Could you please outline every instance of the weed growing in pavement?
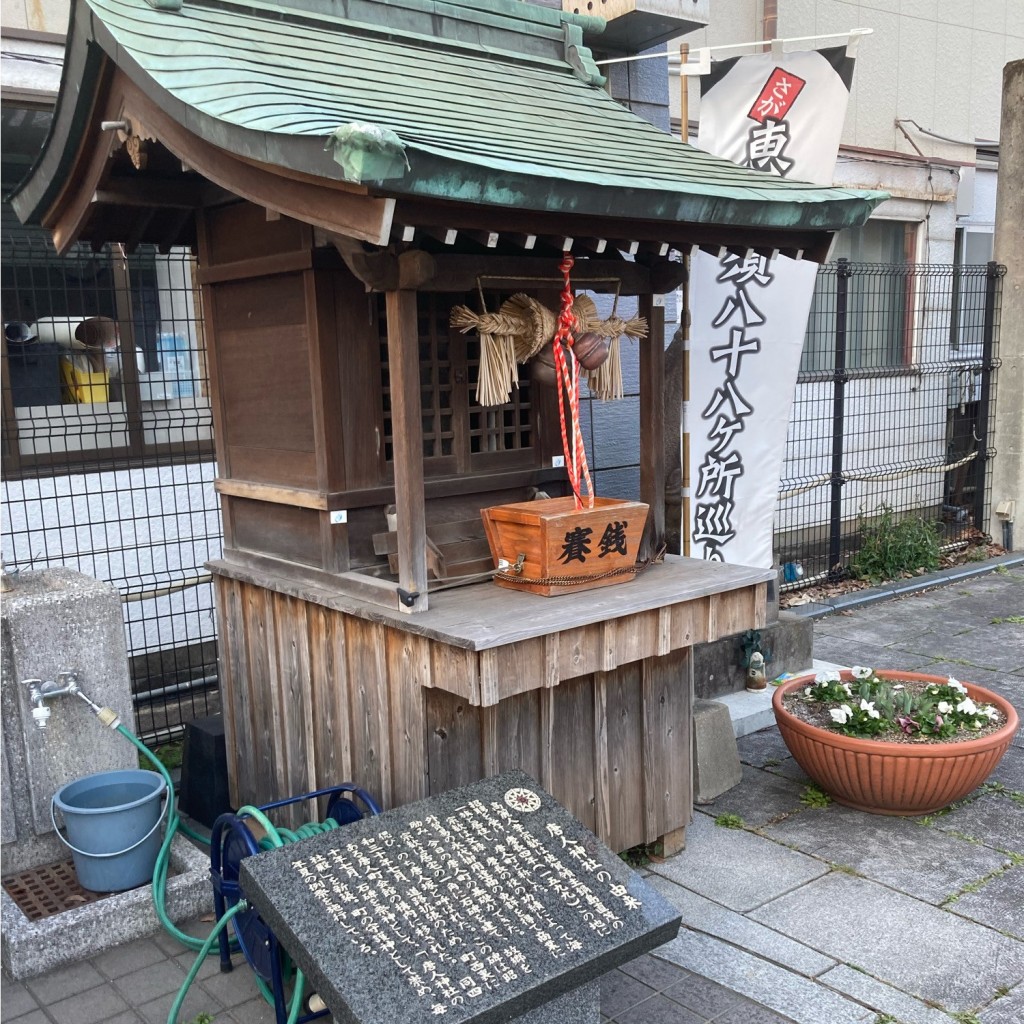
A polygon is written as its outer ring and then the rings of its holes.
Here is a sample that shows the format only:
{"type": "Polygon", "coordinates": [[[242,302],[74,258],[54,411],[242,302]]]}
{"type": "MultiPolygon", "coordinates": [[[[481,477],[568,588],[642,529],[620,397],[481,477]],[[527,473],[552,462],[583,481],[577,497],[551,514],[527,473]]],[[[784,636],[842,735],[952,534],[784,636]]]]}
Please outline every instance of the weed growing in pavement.
{"type": "Polygon", "coordinates": [[[742,829],[746,827],[745,823],[742,817],[733,813],[722,813],[715,818],[715,824],[720,827],[732,829],[742,829]]]}
{"type": "Polygon", "coordinates": [[[972,1011],[963,1011],[950,1014],[953,1020],[961,1024],[982,1024],[980,1018],[972,1011]]]}
{"type": "Polygon", "coordinates": [[[1006,617],[996,617],[991,620],[991,624],[1009,624],[1024,625],[1024,615],[1013,615],[1006,617]]]}
{"type": "Polygon", "coordinates": [[[817,808],[823,808],[828,806],[831,802],[831,797],[817,786],[810,783],[801,791],[800,802],[808,807],[817,808]]]}

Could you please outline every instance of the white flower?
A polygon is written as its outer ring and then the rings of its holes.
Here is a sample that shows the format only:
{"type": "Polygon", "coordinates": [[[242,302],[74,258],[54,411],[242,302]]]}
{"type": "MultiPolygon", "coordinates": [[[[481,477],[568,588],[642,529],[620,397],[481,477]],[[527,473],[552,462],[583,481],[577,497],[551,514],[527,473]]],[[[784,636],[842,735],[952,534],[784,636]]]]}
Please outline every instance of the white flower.
{"type": "Polygon", "coordinates": [[[805,696],[809,697],[813,695],[813,689],[810,685],[804,688],[804,692],[805,696]]]}
{"type": "Polygon", "coordinates": [[[966,687],[956,679],[950,676],[948,678],[947,685],[952,688],[964,694],[968,693],[966,687]]]}
{"type": "Polygon", "coordinates": [[[880,713],[874,708],[874,702],[870,702],[864,699],[862,699],[860,703],[860,710],[866,712],[869,718],[876,719],[880,719],[880,713]]]}
{"type": "Polygon", "coordinates": [[[837,671],[831,670],[820,672],[815,676],[815,682],[819,684],[825,684],[835,682],[840,682],[841,677],[837,671]]]}
{"type": "Polygon", "coordinates": [[[852,696],[852,690],[850,684],[846,682],[843,682],[842,685],[843,690],[849,695],[852,696]]]}
{"type": "Polygon", "coordinates": [[[956,711],[966,714],[976,714],[978,710],[977,705],[969,697],[965,697],[961,702],[956,705],[956,711]]]}
{"type": "Polygon", "coordinates": [[[841,725],[845,724],[852,715],[853,712],[849,705],[844,704],[837,708],[833,708],[829,710],[829,714],[835,723],[841,725]]]}
{"type": "Polygon", "coordinates": [[[953,710],[953,705],[946,701],[940,701],[936,709],[942,714],[950,714],[953,710]]]}
{"type": "Polygon", "coordinates": [[[999,713],[995,707],[996,706],[990,705],[982,705],[979,710],[987,717],[991,720],[997,719],[999,713]]]}
{"type": "Polygon", "coordinates": [[[892,686],[893,691],[900,691],[904,689],[904,684],[896,684],[892,686]]]}
{"type": "Polygon", "coordinates": [[[857,679],[867,679],[871,677],[873,673],[872,669],[868,667],[858,666],[854,665],[851,670],[853,676],[857,679]]]}

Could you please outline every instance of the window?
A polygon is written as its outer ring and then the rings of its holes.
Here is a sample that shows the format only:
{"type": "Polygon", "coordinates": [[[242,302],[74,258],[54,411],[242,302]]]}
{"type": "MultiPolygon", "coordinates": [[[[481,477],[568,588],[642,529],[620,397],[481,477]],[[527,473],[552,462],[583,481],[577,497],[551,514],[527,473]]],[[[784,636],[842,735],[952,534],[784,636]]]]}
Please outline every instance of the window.
{"type": "MultiPolygon", "coordinates": [[[[127,460],[187,443],[211,450],[211,420],[206,386],[199,302],[190,252],[178,249],[162,254],[149,245],[127,254],[120,247],[76,245],[63,258],[57,255],[45,230],[20,224],[9,203],[2,206],[2,249],[0,253],[0,306],[4,322],[3,425],[7,475],[38,466],[67,467],[113,457],[127,460]]],[[[2,106],[3,156],[0,173],[5,194],[18,185],[34,158],[51,120],[49,110],[2,106]]]]}
{"type": "MultiPolygon", "coordinates": [[[[835,262],[844,257],[853,265],[848,280],[846,335],[846,368],[897,367],[909,361],[914,311],[915,278],[912,269],[916,251],[916,225],[904,222],[877,220],[838,235],[831,259],[835,262]]],[[[836,293],[839,276],[831,264],[818,275],[810,310],[801,366],[802,371],[829,370],[834,366],[836,293]]]]}

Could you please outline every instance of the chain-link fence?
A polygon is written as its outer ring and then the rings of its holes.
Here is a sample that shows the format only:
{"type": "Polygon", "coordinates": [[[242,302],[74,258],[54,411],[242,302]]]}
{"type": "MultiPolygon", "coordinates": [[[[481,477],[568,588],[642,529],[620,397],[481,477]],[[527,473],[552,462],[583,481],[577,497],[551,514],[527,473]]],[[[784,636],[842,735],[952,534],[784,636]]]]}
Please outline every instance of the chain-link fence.
{"type": "Polygon", "coordinates": [[[776,524],[775,546],[788,587],[844,575],[870,532],[880,523],[896,526],[904,519],[934,524],[942,547],[964,546],[985,527],[990,493],[991,440],[995,409],[994,376],[1002,268],[993,263],[980,266],[892,265],[860,264],[842,261],[820,268],[790,425],[776,524]]]}
{"type": "Polygon", "coordinates": [[[170,739],[191,719],[216,711],[218,704],[216,642],[212,587],[203,563],[220,555],[221,529],[214,479],[212,428],[199,297],[190,253],[176,249],[163,254],[150,247],[127,254],[119,247],[78,247],[59,258],[42,232],[21,228],[5,205],[2,250],[2,309],[5,329],[2,396],[4,455],[2,553],[7,573],[64,565],[115,585],[122,595],[137,728],[150,742],[170,739]]]}

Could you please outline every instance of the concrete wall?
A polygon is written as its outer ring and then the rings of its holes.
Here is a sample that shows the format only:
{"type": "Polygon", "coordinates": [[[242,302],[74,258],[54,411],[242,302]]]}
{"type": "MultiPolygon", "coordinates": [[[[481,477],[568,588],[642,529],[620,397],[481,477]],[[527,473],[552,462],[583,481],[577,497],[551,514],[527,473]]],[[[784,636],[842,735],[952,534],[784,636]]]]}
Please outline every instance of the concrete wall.
{"type": "Polygon", "coordinates": [[[0,637],[0,654],[3,734],[2,845],[4,874],[20,872],[65,856],[50,823],[50,801],[56,789],[68,782],[92,772],[137,767],[136,751],[124,738],[104,728],[78,697],[64,696],[50,700],[51,716],[46,730],[35,728],[24,679],[56,680],[61,671],[77,671],[82,690],[101,706],[110,706],[131,725],[131,696],[119,594],[113,587],[63,568],[23,574],[13,580],[13,590],[4,595],[0,637]]]}
{"type": "Polygon", "coordinates": [[[1024,254],[1021,247],[1024,218],[1024,190],[1020,187],[1024,176],[1024,60],[1017,60],[1004,68],[1004,99],[1001,138],[1001,164],[1003,171],[998,196],[996,216],[995,259],[1008,267],[1003,289],[1000,347],[1001,365],[999,370],[996,429],[994,441],[997,451],[993,469],[991,533],[998,539],[1002,537],[1004,521],[1013,524],[1013,549],[1024,549],[1024,254]],[[1013,502],[1015,507],[1002,517],[996,513],[1001,502],[1013,502]]]}

